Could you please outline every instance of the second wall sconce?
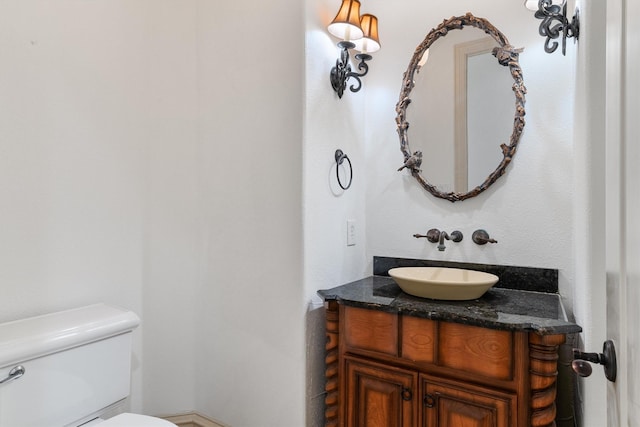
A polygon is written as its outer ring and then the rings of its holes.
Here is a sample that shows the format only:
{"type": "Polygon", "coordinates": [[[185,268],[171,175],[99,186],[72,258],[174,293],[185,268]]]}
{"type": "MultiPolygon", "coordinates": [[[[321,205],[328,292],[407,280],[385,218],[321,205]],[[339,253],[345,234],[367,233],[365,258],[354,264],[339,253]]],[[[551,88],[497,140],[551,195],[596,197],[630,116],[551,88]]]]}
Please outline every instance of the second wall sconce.
{"type": "Polygon", "coordinates": [[[566,0],[562,0],[560,4],[553,4],[559,2],[552,0],[525,0],[525,7],[530,10],[535,11],[535,17],[542,20],[539,27],[539,34],[547,39],[544,48],[546,53],[553,53],[557,48],[559,44],[555,39],[562,37],[562,54],[566,56],[566,38],[573,38],[578,39],[579,33],[579,20],[577,10],[569,23],[566,11],[567,7],[566,0]]]}
{"type": "Polygon", "coordinates": [[[331,86],[341,99],[346,88],[348,78],[354,78],[358,83],[350,86],[351,92],[358,92],[362,86],[361,78],[368,74],[368,65],[366,61],[373,59],[370,54],[380,49],[377,18],[373,15],[367,14],[360,16],[360,2],[356,0],[343,0],[337,15],[327,28],[330,33],[341,40],[337,45],[341,49],[340,56],[330,74],[331,86]],[[362,53],[355,54],[355,59],[359,61],[358,67],[359,73],[351,71],[349,49],[354,49],[362,53]]]}

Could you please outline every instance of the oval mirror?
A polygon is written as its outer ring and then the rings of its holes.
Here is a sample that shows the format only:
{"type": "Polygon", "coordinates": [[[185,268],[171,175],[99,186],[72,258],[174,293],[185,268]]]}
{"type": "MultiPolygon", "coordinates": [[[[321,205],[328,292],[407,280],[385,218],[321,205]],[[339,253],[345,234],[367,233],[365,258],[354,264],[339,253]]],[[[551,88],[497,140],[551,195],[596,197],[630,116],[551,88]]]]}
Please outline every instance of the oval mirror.
{"type": "Polygon", "coordinates": [[[520,49],[512,48],[504,35],[486,20],[469,14],[450,18],[431,31],[416,49],[403,78],[402,88],[396,110],[396,119],[404,164],[399,170],[408,169],[423,187],[433,195],[453,202],[473,197],[481,193],[502,176],[516,151],[524,123],[525,89],[518,60],[520,49]],[[411,147],[408,141],[411,122],[411,147]]]}

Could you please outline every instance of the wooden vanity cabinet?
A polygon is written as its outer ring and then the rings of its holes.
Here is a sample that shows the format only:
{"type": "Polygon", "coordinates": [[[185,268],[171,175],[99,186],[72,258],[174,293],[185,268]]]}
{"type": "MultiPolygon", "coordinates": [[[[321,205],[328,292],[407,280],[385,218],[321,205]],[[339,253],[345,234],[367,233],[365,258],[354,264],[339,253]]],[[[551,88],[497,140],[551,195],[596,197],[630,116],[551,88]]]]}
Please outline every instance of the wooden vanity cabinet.
{"type": "Polygon", "coordinates": [[[326,426],[353,427],[531,427],[554,426],[558,346],[564,342],[565,335],[540,335],[531,332],[499,330],[414,317],[376,310],[341,305],[334,301],[327,301],[327,367],[326,426]]]}

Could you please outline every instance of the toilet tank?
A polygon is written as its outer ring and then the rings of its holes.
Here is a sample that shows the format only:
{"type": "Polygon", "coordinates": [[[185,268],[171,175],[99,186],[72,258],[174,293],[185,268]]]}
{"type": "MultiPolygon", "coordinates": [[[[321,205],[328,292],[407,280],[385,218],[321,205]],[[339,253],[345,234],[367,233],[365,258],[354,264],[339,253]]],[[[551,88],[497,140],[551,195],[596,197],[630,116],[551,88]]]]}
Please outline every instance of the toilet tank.
{"type": "Polygon", "coordinates": [[[0,427],[59,427],[72,425],[127,397],[130,389],[132,330],[138,326],[140,321],[135,313],[105,304],[96,304],[88,306],[0,324],[0,381],[7,378],[15,367],[22,366],[25,372],[21,377],[0,384],[0,427]]]}

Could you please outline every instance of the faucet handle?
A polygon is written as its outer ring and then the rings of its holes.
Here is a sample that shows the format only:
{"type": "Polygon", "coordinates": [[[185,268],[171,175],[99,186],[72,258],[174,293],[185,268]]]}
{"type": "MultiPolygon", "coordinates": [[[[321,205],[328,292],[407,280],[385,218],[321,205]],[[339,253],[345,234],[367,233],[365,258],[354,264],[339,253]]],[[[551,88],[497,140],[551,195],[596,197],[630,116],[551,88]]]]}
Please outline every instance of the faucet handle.
{"type": "Polygon", "coordinates": [[[428,241],[432,243],[436,243],[439,241],[440,235],[440,231],[437,229],[430,229],[427,233],[426,235],[418,234],[417,233],[413,235],[413,237],[418,238],[427,238],[428,241]]]}
{"type": "Polygon", "coordinates": [[[472,239],[475,243],[479,245],[483,245],[487,243],[498,243],[498,241],[490,237],[487,231],[483,229],[477,229],[472,235],[472,239]]]}

